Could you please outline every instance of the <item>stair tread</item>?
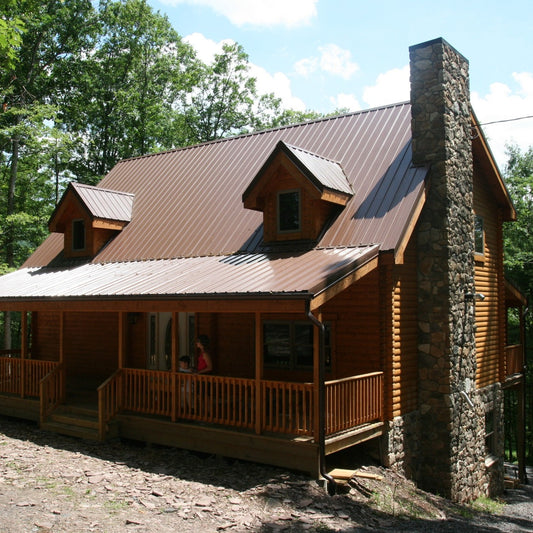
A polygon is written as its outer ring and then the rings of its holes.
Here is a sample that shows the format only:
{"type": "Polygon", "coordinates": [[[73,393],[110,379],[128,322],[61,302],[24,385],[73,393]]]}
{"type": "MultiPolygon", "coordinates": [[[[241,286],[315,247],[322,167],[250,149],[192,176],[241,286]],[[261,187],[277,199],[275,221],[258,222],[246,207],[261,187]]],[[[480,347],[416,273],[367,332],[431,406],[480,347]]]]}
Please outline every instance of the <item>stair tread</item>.
{"type": "Polygon", "coordinates": [[[51,420],[50,420],[45,423],[42,426],[43,429],[57,433],[72,436],[89,440],[98,440],[98,432],[96,428],[92,428],[81,426],[75,426],[51,420]]]}

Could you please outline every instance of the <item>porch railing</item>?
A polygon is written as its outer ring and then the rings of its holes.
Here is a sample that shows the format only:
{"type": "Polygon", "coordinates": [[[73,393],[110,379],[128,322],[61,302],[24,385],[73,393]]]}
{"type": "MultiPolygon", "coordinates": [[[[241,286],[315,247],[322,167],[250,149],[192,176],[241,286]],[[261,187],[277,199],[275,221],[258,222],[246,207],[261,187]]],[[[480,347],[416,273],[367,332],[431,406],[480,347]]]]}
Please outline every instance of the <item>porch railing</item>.
{"type": "Polygon", "coordinates": [[[23,397],[40,397],[40,391],[39,385],[41,380],[55,368],[59,364],[58,362],[27,359],[21,359],[17,357],[0,357],[0,392],[5,393],[17,394],[23,397]]]}
{"type": "MultiPolygon", "coordinates": [[[[174,421],[180,419],[206,422],[238,428],[253,429],[257,431],[298,435],[313,435],[315,393],[313,384],[262,380],[258,383],[251,379],[126,368],[117,371],[98,388],[99,432],[103,439],[108,422],[121,411],[125,411],[168,418],[174,421]]],[[[326,436],[374,421],[383,420],[383,372],[374,373],[326,382],[326,436]]],[[[0,357],[0,393],[6,393],[40,397],[41,420],[45,420],[64,399],[65,391],[64,367],[57,362],[48,361],[24,360],[14,357],[0,357]]],[[[511,353],[519,352],[518,348],[512,347],[511,353]]]]}
{"type": "Polygon", "coordinates": [[[263,430],[281,433],[307,435],[312,435],[313,427],[313,385],[309,383],[300,383],[269,381],[261,381],[261,417],[263,430]]]}
{"type": "MultiPolygon", "coordinates": [[[[267,432],[302,435],[312,435],[314,426],[313,411],[314,393],[313,384],[272,381],[260,381],[259,412],[256,403],[256,381],[251,379],[136,369],[122,369],[99,388],[100,406],[104,405],[105,422],[121,410],[176,419],[203,421],[228,426],[251,429],[255,427],[256,415],[260,420],[260,432],[267,432]]],[[[326,382],[326,434],[330,435],[370,422],[383,420],[383,372],[377,372],[333,381],[326,382]]]]}
{"type": "Polygon", "coordinates": [[[186,419],[199,420],[223,425],[244,428],[253,428],[255,416],[254,410],[255,400],[255,382],[251,379],[218,376],[198,375],[183,373],[176,373],[176,417],[186,419]]]}
{"type": "Polygon", "coordinates": [[[506,377],[515,374],[522,373],[524,365],[524,352],[523,345],[519,344],[516,345],[505,346],[506,377]]]}
{"type": "Polygon", "coordinates": [[[326,382],[326,436],[335,433],[359,426],[372,421],[383,421],[383,372],[376,372],[367,374],[326,382]]]}
{"type": "Polygon", "coordinates": [[[54,410],[57,407],[64,401],[65,395],[65,371],[63,365],[56,363],[52,370],[40,381],[40,419],[42,424],[54,410]]]}
{"type": "Polygon", "coordinates": [[[124,369],[120,372],[123,392],[123,404],[122,409],[130,411],[152,415],[166,416],[170,417],[172,414],[172,384],[173,374],[166,371],[150,371],[139,369],[124,369]]]}

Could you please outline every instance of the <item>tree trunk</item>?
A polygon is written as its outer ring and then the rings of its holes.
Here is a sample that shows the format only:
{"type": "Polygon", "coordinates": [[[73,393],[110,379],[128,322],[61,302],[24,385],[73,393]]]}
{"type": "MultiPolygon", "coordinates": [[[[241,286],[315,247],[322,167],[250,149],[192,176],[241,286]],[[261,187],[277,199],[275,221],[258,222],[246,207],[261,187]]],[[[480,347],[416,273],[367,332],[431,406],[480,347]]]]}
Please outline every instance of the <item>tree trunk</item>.
{"type": "MultiPolygon", "coordinates": [[[[12,155],[10,169],[10,174],[8,190],[7,207],[6,215],[8,219],[14,215],[15,209],[15,193],[18,171],[19,149],[19,141],[18,137],[14,137],[12,141],[12,155]]],[[[12,218],[6,226],[6,240],[5,238],[6,262],[8,267],[12,268],[15,266],[14,255],[14,232],[12,218]]]]}

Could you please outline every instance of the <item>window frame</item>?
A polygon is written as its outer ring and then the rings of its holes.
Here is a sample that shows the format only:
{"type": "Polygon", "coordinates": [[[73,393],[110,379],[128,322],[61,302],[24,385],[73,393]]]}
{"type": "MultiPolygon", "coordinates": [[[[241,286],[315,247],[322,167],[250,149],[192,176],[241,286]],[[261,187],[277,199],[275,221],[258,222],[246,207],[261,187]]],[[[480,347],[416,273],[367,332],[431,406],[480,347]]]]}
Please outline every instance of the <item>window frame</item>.
{"type": "MultiPolygon", "coordinates": [[[[297,328],[303,327],[310,328],[310,334],[314,340],[313,324],[304,320],[285,320],[281,319],[277,320],[264,320],[262,324],[262,334],[263,364],[265,368],[289,370],[301,371],[302,370],[312,370],[313,366],[313,354],[314,348],[313,344],[298,343],[297,328]],[[281,341],[281,343],[287,342],[288,353],[287,358],[287,363],[284,364],[268,356],[268,345],[275,345],[276,341],[269,341],[266,330],[267,326],[282,326],[288,329],[288,338],[281,341]],[[311,352],[311,360],[310,364],[306,364],[298,363],[301,346],[310,348],[311,352]]],[[[330,322],[324,323],[325,329],[325,351],[326,369],[331,371],[332,337],[332,327],[330,322]]]]}
{"type": "MultiPolygon", "coordinates": [[[[302,195],[300,189],[288,189],[288,190],[277,191],[276,203],[277,209],[277,232],[280,234],[287,234],[300,232],[302,229],[302,222],[301,218],[302,210],[302,195]],[[296,194],[297,206],[296,225],[289,227],[284,227],[286,223],[282,216],[282,212],[286,212],[286,209],[282,209],[282,197],[285,197],[296,194]]],[[[295,209],[291,208],[291,212],[295,209]]]]}

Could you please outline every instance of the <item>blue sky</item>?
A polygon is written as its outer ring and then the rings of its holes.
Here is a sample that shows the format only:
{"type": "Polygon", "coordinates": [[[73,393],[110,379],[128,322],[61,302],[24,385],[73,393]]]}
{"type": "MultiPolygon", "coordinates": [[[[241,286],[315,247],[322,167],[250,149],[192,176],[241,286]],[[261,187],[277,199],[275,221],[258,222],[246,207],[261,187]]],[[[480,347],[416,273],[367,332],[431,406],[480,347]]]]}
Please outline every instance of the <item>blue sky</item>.
{"type": "MultiPolygon", "coordinates": [[[[448,0],[444,2],[409,0],[382,0],[374,2],[355,0],[147,0],[154,9],[166,15],[180,35],[193,45],[204,61],[209,61],[225,40],[237,41],[249,56],[252,74],[257,77],[260,92],[274,92],[282,98],[286,107],[328,112],[340,107],[356,110],[407,100],[409,96],[408,75],[408,46],[442,36],[470,61],[471,101],[481,123],[533,116],[533,5],[530,0],[448,0]]],[[[505,144],[513,142],[525,149],[533,144],[533,118],[484,126],[484,130],[501,170],[505,163],[505,144]]]]}

